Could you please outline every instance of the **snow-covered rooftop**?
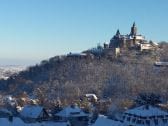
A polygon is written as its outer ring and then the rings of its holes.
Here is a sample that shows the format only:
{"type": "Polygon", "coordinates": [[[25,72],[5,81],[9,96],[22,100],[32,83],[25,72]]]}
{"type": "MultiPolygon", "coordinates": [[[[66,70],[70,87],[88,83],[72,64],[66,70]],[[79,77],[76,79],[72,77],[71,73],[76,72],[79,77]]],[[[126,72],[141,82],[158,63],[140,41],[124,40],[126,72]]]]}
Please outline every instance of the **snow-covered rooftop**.
{"type": "Polygon", "coordinates": [[[0,126],[67,126],[67,123],[65,122],[54,122],[48,121],[40,123],[25,123],[19,118],[13,118],[13,121],[12,122],[7,119],[9,118],[0,118],[0,126]]]}
{"type": "Polygon", "coordinates": [[[1,107],[0,112],[10,114],[12,114],[9,110],[2,108],[1,107]]]}
{"type": "Polygon", "coordinates": [[[139,116],[143,117],[158,116],[164,116],[168,115],[168,112],[164,111],[157,107],[151,106],[150,105],[147,107],[145,105],[132,109],[126,111],[125,114],[130,114],[139,116]]]}
{"type": "Polygon", "coordinates": [[[69,52],[71,53],[67,54],[67,56],[86,56],[88,54],[82,53],[73,53],[69,52]]]}
{"type": "Polygon", "coordinates": [[[55,114],[56,116],[65,117],[82,117],[87,116],[89,115],[85,113],[81,110],[83,109],[81,109],[77,106],[71,107],[73,106],[69,106],[65,108],[61,111],[55,114]]]}
{"type": "Polygon", "coordinates": [[[22,117],[33,118],[37,118],[43,110],[43,107],[40,106],[36,106],[26,105],[20,113],[20,114],[22,117]]]}
{"type": "Polygon", "coordinates": [[[168,62],[155,62],[155,65],[160,66],[168,66],[168,62]]]}
{"type": "Polygon", "coordinates": [[[96,95],[94,94],[86,94],[86,97],[91,97],[95,99],[96,101],[98,99],[96,95]]]}
{"type": "Polygon", "coordinates": [[[100,115],[99,116],[95,123],[92,125],[90,126],[124,126],[122,125],[124,124],[119,121],[112,120],[107,118],[106,116],[100,115]]]}

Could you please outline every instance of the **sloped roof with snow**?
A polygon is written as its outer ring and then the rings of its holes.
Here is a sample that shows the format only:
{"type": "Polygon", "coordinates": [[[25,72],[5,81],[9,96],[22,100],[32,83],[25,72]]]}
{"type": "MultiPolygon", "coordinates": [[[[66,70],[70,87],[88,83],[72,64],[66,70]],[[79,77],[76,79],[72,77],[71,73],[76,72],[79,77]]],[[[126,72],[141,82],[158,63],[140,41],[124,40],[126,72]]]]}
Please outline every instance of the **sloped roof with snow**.
{"type": "Polygon", "coordinates": [[[8,110],[3,108],[1,108],[0,111],[0,113],[4,113],[11,114],[13,113],[8,110]]]}
{"type": "Polygon", "coordinates": [[[90,126],[124,126],[122,125],[124,124],[119,121],[112,120],[107,118],[106,116],[100,115],[99,116],[95,123],[92,125],[90,126]]]}
{"type": "Polygon", "coordinates": [[[43,107],[39,106],[36,106],[26,105],[20,113],[20,114],[22,117],[31,118],[38,118],[38,117],[41,113],[43,111],[43,107]]]}
{"type": "Polygon", "coordinates": [[[13,118],[13,121],[11,122],[7,119],[9,118],[0,118],[0,126],[67,126],[67,122],[55,122],[47,121],[40,123],[39,122],[33,123],[27,123],[23,122],[20,118],[13,118]]]}
{"type": "Polygon", "coordinates": [[[80,108],[76,106],[72,107],[73,106],[69,106],[65,108],[61,111],[55,114],[56,116],[65,117],[82,117],[87,116],[89,115],[85,113],[81,110],[83,109],[80,109],[80,108]]]}
{"type": "Polygon", "coordinates": [[[132,109],[128,110],[124,113],[129,114],[145,117],[154,116],[163,116],[168,115],[168,112],[164,111],[157,107],[151,106],[146,107],[145,105],[132,109]]]}
{"type": "Polygon", "coordinates": [[[93,97],[96,101],[98,99],[96,95],[94,94],[85,94],[87,98],[88,97],[93,97]]]}

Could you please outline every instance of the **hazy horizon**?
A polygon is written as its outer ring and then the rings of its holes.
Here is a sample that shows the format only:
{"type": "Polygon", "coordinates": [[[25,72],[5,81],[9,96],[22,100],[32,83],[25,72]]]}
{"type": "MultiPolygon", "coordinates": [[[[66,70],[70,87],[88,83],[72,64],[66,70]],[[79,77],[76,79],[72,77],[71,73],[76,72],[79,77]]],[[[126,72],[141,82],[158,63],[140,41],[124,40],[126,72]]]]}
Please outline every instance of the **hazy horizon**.
{"type": "Polygon", "coordinates": [[[13,65],[20,66],[30,66],[34,65],[39,64],[42,59],[40,60],[41,59],[37,60],[33,60],[27,59],[28,60],[24,59],[0,59],[0,66],[12,66],[10,65],[15,66],[13,65]]]}

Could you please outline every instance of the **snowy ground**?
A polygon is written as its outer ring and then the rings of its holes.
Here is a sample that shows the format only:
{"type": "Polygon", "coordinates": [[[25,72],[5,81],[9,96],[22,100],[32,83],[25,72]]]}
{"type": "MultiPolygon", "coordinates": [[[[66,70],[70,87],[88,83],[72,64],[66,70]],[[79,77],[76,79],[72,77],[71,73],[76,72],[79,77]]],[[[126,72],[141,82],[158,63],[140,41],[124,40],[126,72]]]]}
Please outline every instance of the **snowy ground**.
{"type": "Polygon", "coordinates": [[[40,123],[25,123],[19,118],[13,118],[13,121],[11,122],[7,119],[9,118],[0,118],[0,126],[67,126],[67,123],[63,122],[52,122],[48,121],[40,123]]]}
{"type": "Polygon", "coordinates": [[[14,66],[16,65],[13,66],[9,65],[11,66],[0,66],[0,79],[7,79],[8,78],[13,74],[17,73],[26,69],[26,66],[14,66]]]}

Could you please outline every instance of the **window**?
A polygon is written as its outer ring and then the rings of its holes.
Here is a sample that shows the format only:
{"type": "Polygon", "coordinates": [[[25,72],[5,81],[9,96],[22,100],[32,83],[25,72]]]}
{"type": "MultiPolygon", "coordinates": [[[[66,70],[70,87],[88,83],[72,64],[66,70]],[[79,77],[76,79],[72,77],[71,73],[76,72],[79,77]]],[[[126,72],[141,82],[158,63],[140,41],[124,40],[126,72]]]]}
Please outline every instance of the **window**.
{"type": "Polygon", "coordinates": [[[143,123],[142,120],[138,119],[136,123],[138,124],[142,124],[143,123]]]}
{"type": "Polygon", "coordinates": [[[82,117],[78,117],[78,120],[81,121],[84,119],[82,117]]]}
{"type": "Polygon", "coordinates": [[[167,119],[162,119],[163,123],[167,123],[167,119]]]}
{"type": "Polygon", "coordinates": [[[150,125],[150,120],[147,120],[145,121],[147,125],[150,125]]]}
{"type": "Polygon", "coordinates": [[[158,124],[158,120],[156,119],[154,119],[154,122],[157,126],[158,124]]]}
{"type": "Polygon", "coordinates": [[[127,121],[130,121],[131,118],[129,117],[127,117],[127,121]]]}
{"type": "Polygon", "coordinates": [[[123,116],[123,120],[125,120],[125,116],[123,116]]]}
{"type": "Polygon", "coordinates": [[[132,121],[134,124],[136,122],[136,118],[133,118],[132,121]]]}

